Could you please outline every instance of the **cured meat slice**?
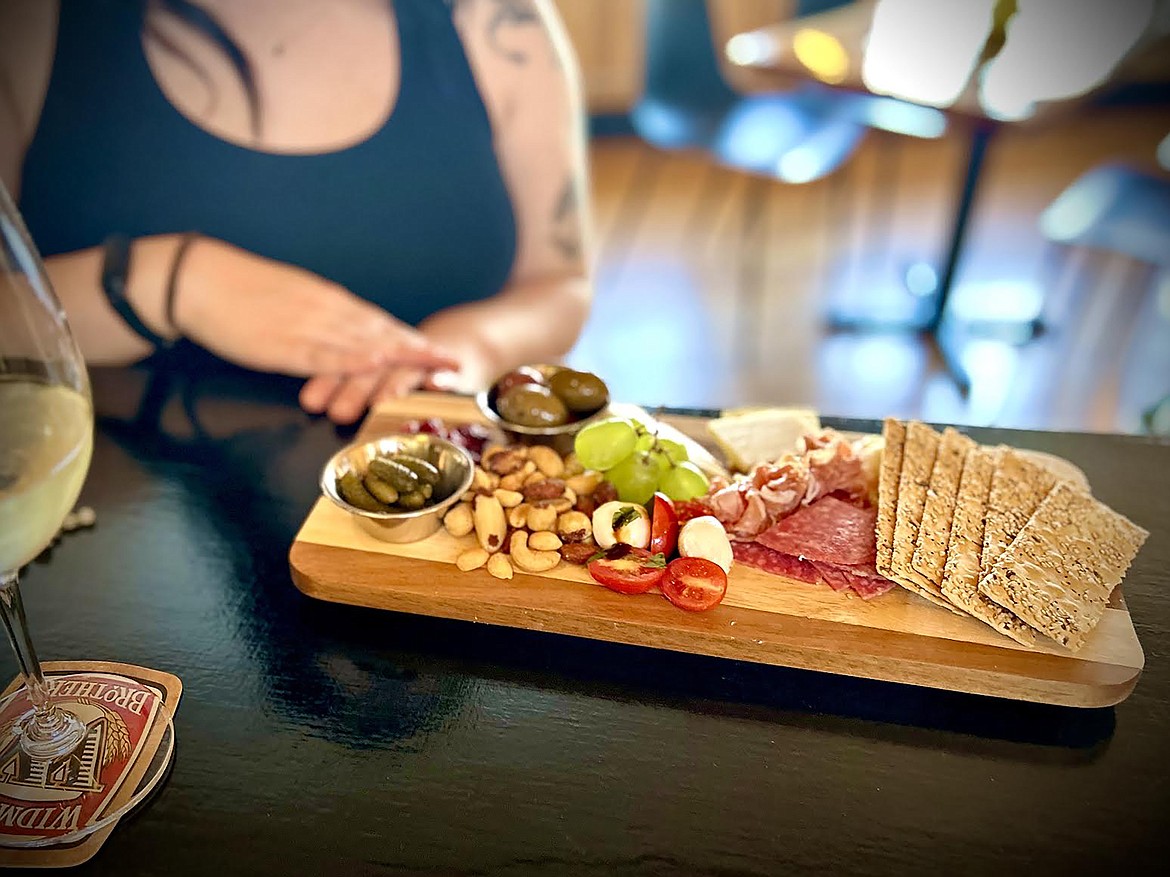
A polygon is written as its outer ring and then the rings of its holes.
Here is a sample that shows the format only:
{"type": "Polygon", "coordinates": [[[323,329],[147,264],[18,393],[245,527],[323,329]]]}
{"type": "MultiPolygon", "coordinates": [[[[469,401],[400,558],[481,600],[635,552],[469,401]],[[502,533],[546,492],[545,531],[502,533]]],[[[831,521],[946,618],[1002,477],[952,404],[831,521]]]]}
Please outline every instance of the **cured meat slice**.
{"type": "Polygon", "coordinates": [[[856,576],[851,583],[851,588],[863,599],[868,600],[881,595],[897,587],[895,583],[876,574],[872,576],[856,576]]]}
{"type": "Polygon", "coordinates": [[[867,481],[861,459],[856,453],[851,443],[836,434],[830,434],[828,439],[811,446],[804,457],[810,479],[804,502],[811,504],[820,498],[839,491],[853,498],[865,497],[867,490],[867,481]]]}
{"type": "Polygon", "coordinates": [[[732,542],[733,558],[738,562],[770,573],[813,584],[822,584],[824,580],[815,565],[810,562],[791,555],[775,551],[755,542],[732,542]]]}
{"type": "Polygon", "coordinates": [[[871,565],[843,566],[825,562],[815,562],[771,549],[756,542],[732,542],[733,556],[738,563],[791,579],[812,584],[825,584],[837,591],[852,590],[867,601],[896,587],[894,583],[879,576],[871,565]]]}
{"type": "Polygon", "coordinates": [[[876,510],[872,508],[860,508],[828,495],[784,518],[755,538],[757,542],[776,551],[816,562],[825,562],[838,566],[872,566],[876,558],[875,537],[876,510]]]}

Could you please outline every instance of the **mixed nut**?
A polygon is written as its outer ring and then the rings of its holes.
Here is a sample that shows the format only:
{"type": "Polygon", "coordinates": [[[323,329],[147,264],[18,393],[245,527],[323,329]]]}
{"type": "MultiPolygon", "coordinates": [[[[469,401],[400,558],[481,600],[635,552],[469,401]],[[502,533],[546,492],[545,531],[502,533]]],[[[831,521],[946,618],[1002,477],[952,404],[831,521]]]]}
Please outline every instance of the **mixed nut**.
{"type": "Polygon", "coordinates": [[[604,481],[600,472],[584,469],[572,453],[563,458],[554,448],[541,445],[510,445],[488,447],[474,471],[471,487],[444,517],[444,526],[453,537],[462,538],[475,534],[476,544],[457,555],[456,566],[465,571],[486,567],[489,573],[500,579],[511,579],[516,568],[525,572],[546,572],[556,567],[562,560],[582,565],[597,552],[590,515],[599,503],[614,499],[613,486],[604,481]]]}

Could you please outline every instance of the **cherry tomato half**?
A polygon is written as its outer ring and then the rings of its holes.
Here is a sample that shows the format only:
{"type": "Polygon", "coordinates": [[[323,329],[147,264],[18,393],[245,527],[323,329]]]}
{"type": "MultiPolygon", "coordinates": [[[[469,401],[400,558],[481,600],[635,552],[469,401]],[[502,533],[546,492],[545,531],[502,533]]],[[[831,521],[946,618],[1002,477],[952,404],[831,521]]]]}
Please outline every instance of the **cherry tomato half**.
{"type": "Polygon", "coordinates": [[[727,575],[719,565],[708,559],[699,557],[681,557],[670,562],[661,583],[662,594],[674,605],[687,611],[705,611],[713,608],[721,602],[727,590],[727,575]]]}
{"type": "Polygon", "coordinates": [[[660,492],[656,492],[653,496],[651,533],[649,549],[652,553],[661,552],[667,559],[675,552],[679,530],[678,520],[672,500],[660,492]]]}
{"type": "Polygon", "coordinates": [[[609,550],[604,557],[589,562],[587,566],[589,573],[596,581],[617,592],[625,594],[640,594],[648,591],[661,581],[666,572],[664,561],[647,550],[619,544],[609,550]]]}

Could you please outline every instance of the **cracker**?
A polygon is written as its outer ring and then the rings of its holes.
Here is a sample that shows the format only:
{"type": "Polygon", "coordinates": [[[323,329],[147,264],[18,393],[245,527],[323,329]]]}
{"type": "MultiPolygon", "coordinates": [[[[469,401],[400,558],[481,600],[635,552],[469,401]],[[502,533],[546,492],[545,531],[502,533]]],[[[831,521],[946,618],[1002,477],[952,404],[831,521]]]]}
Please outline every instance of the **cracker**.
{"type": "Polygon", "coordinates": [[[1019,532],[1057,482],[1057,478],[1051,471],[1012,449],[1006,449],[994,474],[989,497],[981,560],[981,566],[984,571],[989,570],[1019,532]]]}
{"type": "Polygon", "coordinates": [[[1001,451],[976,448],[969,451],[965,458],[955,503],[953,521],[949,535],[941,586],[943,596],[978,619],[1023,645],[1034,646],[1039,638],[1037,632],[1013,614],[981,593],[978,588],[986,508],[993,476],[1001,451]]]}
{"type": "Polygon", "coordinates": [[[916,543],[930,478],[939,445],[939,434],[926,424],[911,420],[907,425],[898,490],[892,555],[889,578],[928,601],[959,614],[965,614],[944,599],[937,587],[915,570],[910,563],[916,543]]]}
{"type": "Polygon", "coordinates": [[[976,448],[976,442],[948,426],[943,433],[929,483],[923,513],[910,565],[937,589],[941,584],[960,479],[967,454],[976,448]]]}
{"type": "Polygon", "coordinates": [[[892,558],[898,488],[906,431],[905,425],[897,419],[887,417],[883,424],[882,436],[884,443],[879,472],[878,511],[876,527],[876,568],[881,575],[889,577],[891,573],[890,563],[892,558]]]}
{"type": "Polygon", "coordinates": [[[981,592],[1051,638],[1075,651],[1082,647],[1086,637],[1100,621],[1114,587],[1119,583],[1149,533],[1069,482],[1058,482],[978,585],[981,592]]]}

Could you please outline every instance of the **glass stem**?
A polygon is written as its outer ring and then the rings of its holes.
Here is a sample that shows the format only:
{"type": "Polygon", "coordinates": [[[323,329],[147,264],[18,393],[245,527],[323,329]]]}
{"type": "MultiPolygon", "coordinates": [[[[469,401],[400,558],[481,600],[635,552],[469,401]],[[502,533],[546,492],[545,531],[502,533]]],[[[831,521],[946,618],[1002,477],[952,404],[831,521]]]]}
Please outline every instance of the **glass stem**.
{"type": "Polygon", "coordinates": [[[33,704],[38,716],[43,716],[51,710],[48,687],[29,635],[16,572],[0,573],[0,613],[24,677],[29,699],[33,704]]]}

